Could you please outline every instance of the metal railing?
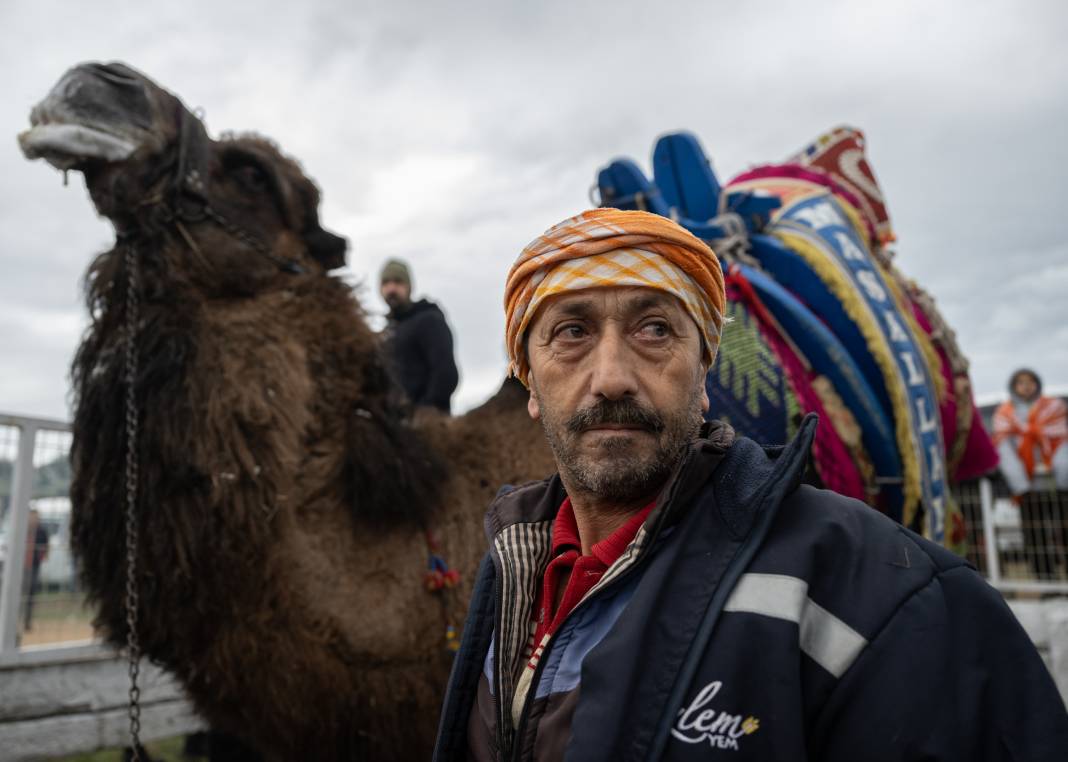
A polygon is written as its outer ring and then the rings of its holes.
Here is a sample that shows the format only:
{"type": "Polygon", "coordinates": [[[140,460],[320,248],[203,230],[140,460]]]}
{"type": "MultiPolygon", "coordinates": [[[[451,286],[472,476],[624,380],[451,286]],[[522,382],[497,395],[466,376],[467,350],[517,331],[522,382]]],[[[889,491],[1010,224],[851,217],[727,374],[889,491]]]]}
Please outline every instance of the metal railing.
{"type": "Polygon", "coordinates": [[[43,651],[70,650],[86,651],[96,640],[91,624],[92,616],[78,587],[78,578],[70,550],[70,428],[67,422],[0,413],[0,663],[30,662],[43,651]]]}
{"type": "MultiPolygon", "coordinates": [[[[0,663],[33,660],[34,652],[73,647],[83,650],[96,640],[70,552],[69,451],[71,434],[67,422],[0,413],[0,663]]],[[[965,517],[968,558],[995,587],[1006,593],[1068,593],[1068,494],[1044,487],[1014,502],[1000,476],[957,484],[953,491],[965,517]]]]}
{"type": "Polygon", "coordinates": [[[1068,594],[1068,492],[1056,490],[1051,483],[1044,481],[1038,484],[1036,490],[1014,500],[1000,475],[955,485],[954,492],[964,516],[967,533],[967,558],[994,586],[1005,593],[1035,593],[1068,594]]]}

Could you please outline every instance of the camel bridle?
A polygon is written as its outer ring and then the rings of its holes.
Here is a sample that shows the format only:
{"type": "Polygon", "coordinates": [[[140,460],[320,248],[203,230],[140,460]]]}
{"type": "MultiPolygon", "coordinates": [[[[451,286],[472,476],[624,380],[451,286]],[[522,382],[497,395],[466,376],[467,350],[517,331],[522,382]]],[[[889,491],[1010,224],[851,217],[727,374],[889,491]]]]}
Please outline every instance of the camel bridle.
{"type": "MultiPolygon", "coordinates": [[[[147,197],[137,207],[146,211],[151,228],[158,230],[173,226],[187,246],[198,255],[202,255],[200,247],[190,233],[188,226],[209,222],[214,223],[231,237],[277,266],[280,271],[294,275],[305,274],[308,270],[296,260],[278,256],[259,238],[228,219],[214,208],[203,194],[203,181],[198,170],[189,170],[178,184],[169,201],[164,193],[160,192],[147,197]]],[[[118,241],[129,249],[148,233],[144,226],[139,226],[134,230],[117,233],[118,241]]]]}
{"type": "MultiPolygon", "coordinates": [[[[179,113],[179,134],[177,164],[173,180],[169,186],[165,183],[137,205],[137,209],[146,211],[150,229],[158,230],[173,226],[189,248],[199,256],[203,254],[187,227],[208,222],[214,223],[231,237],[271,262],[282,272],[297,275],[306,273],[307,269],[296,260],[279,256],[261,239],[228,219],[212,206],[208,198],[203,178],[199,169],[191,166],[195,149],[194,142],[203,131],[195,129],[200,120],[182,108],[179,113]]],[[[117,234],[119,242],[130,246],[149,232],[144,225],[138,225],[134,230],[117,234]]]]}

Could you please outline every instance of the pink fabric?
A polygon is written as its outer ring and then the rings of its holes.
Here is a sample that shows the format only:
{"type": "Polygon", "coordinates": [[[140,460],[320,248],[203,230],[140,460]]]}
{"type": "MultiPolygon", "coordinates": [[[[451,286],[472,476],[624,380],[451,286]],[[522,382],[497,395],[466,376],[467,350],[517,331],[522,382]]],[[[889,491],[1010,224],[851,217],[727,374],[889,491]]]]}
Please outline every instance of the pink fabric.
{"type": "Polygon", "coordinates": [[[784,368],[793,391],[804,413],[814,412],[820,415],[813,443],[813,459],[817,470],[826,488],[868,503],[868,497],[863,480],[848,450],[836,432],[818,396],[812,388],[811,381],[814,376],[774,328],[774,322],[746,279],[739,273],[731,272],[727,279],[727,296],[730,301],[740,302],[752,311],[764,337],[784,368]]]}
{"type": "Polygon", "coordinates": [[[984,425],[977,406],[975,406],[973,397],[973,416],[965,451],[955,475],[957,481],[972,479],[988,474],[998,466],[999,458],[984,425]]]}
{"type": "MultiPolygon", "coordinates": [[[[784,164],[782,165],[761,165],[739,175],[732,179],[727,187],[728,192],[731,184],[760,179],[779,177],[786,177],[805,181],[820,185],[827,188],[860,212],[862,207],[857,196],[837,182],[829,175],[820,170],[795,164],[784,164]]],[[[875,227],[867,215],[861,214],[869,237],[868,242],[870,246],[877,239],[875,227]]]]}

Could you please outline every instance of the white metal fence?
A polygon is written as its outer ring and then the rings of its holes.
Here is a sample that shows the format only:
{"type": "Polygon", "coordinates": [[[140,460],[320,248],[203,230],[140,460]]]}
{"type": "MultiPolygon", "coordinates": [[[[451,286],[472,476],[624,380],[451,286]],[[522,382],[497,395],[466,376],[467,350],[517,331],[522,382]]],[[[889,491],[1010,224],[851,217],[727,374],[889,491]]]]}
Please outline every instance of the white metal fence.
{"type": "MultiPolygon", "coordinates": [[[[86,609],[70,551],[69,453],[71,434],[67,422],[0,413],[0,665],[25,650],[93,642],[92,613],[86,609]]],[[[1044,487],[1014,503],[1001,479],[995,476],[957,485],[954,491],[966,520],[968,559],[1002,592],[1068,593],[1068,494],[1044,487]]]]}
{"type": "Polygon", "coordinates": [[[957,485],[954,491],[964,515],[968,536],[967,557],[996,588],[1007,593],[1037,593],[1068,594],[1068,492],[1056,490],[1051,483],[1041,482],[1037,489],[1014,501],[1002,478],[995,476],[957,485]]]}
{"type": "MultiPolygon", "coordinates": [[[[0,760],[37,759],[123,745],[128,735],[126,662],[96,637],[70,552],[69,452],[71,437],[68,423],[0,413],[0,760]]],[[[203,726],[179,687],[168,674],[148,662],[141,665],[141,739],[148,740],[189,733],[203,726]]]]}
{"type": "Polygon", "coordinates": [[[70,551],[69,453],[71,437],[68,424],[61,421],[0,414],[0,663],[11,660],[13,655],[28,649],[90,643],[94,640],[91,622],[92,616],[78,587],[78,578],[70,551]]]}

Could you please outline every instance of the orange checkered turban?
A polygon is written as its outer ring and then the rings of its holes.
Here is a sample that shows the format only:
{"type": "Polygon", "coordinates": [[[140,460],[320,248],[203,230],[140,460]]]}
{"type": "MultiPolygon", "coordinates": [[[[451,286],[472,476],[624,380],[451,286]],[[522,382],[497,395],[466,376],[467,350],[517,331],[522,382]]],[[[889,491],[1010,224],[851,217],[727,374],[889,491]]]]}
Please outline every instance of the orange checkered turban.
{"type": "Polygon", "coordinates": [[[505,288],[506,340],[512,374],[526,385],[529,371],[524,346],[524,335],[541,302],[548,297],[561,293],[603,287],[640,286],[666,291],[679,299],[702,333],[704,359],[710,367],[718,349],[725,304],[724,280],[718,258],[706,244],[673,221],[659,215],[638,211],[623,211],[612,208],[600,208],[584,212],[549,229],[524,249],[510,270],[505,288]]]}

